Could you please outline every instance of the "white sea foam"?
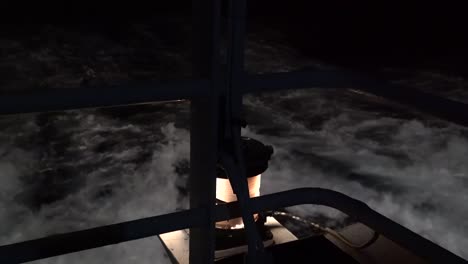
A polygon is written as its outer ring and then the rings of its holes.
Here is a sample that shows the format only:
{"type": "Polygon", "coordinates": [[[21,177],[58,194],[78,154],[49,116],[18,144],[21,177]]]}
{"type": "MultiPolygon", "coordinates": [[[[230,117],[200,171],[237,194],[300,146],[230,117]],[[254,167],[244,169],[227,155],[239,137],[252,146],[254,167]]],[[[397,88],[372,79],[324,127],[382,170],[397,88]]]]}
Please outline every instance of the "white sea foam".
{"type": "MultiPolygon", "coordinates": [[[[274,146],[275,153],[262,182],[262,194],[306,186],[330,188],[364,201],[376,210],[465,258],[468,256],[468,228],[464,220],[468,214],[467,208],[468,194],[464,191],[468,184],[468,168],[464,158],[468,153],[468,142],[466,130],[448,124],[432,126],[420,121],[377,116],[373,113],[350,109],[347,104],[334,101],[335,111],[324,107],[307,107],[307,103],[298,103],[305,97],[310,105],[319,93],[312,92],[313,96],[298,92],[267,102],[260,97],[246,98],[247,109],[254,109],[259,116],[274,116],[269,120],[264,118],[254,119],[244,133],[274,146]],[[307,121],[320,113],[330,117],[320,125],[310,128],[307,121]],[[289,99],[300,109],[301,118],[292,110],[288,111],[281,108],[289,99]],[[347,177],[351,172],[362,174],[364,178],[347,177]],[[279,133],[268,133],[278,128],[279,133]]],[[[26,127],[32,128],[31,121],[7,121],[11,131],[2,133],[0,218],[2,222],[1,244],[11,243],[55,233],[76,230],[174,211],[178,207],[186,206],[177,196],[175,164],[188,157],[189,147],[188,131],[166,122],[137,124],[107,117],[93,112],[79,111],[57,119],[72,140],[69,149],[80,154],[74,162],[80,168],[98,165],[91,171],[74,191],[56,203],[46,204],[34,210],[13,198],[20,190],[29,187],[22,180],[29,170],[34,170],[39,161],[37,150],[17,147],[14,139],[35,136],[35,129],[25,132],[26,127]],[[149,149],[152,154],[150,159],[137,166],[133,160],[137,154],[149,149]],[[90,149],[109,140],[114,143],[106,153],[93,153],[90,149]],[[150,143],[137,141],[144,138],[151,138],[150,143]],[[111,194],[98,196],[104,190],[111,194]],[[100,135],[108,130],[112,133],[100,135]]],[[[163,263],[168,261],[158,240],[150,238],[43,260],[37,263],[143,263],[147,261],[163,263]]],[[[303,216],[324,215],[339,222],[344,217],[340,212],[317,206],[299,206],[292,209],[303,216]]],[[[324,105],[330,103],[326,97],[316,98],[324,105]]]]}
{"type": "MultiPolygon", "coordinates": [[[[464,220],[468,217],[468,162],[468,142],[466,130],[444,123],[434,126],[420,120],[392,118],[378,112],[358,110],[353,106],[353,99],[344,93],[331,95],[320,90],[292,91],[246,98],[245,102],[250,110],[250,127],[243,132],[275,147],[275,153],[262,182],[262,194],[306,186],[330,188],[342,192],[367,203],[376,210],[465,258],[468,258],[468,227],[464,220]],[[346,177],[351,172],[367,175],[363,178],[346,177]]],[[[43,159],[35,145],[19,144],[36,136],[40,128],[34,123],[35,115],[23,115],[2,118],[0,136],[0,244],[17,242],[59,232],[65,232],[170,212],[187,205],[177,197],[175,164],[188,157],[189,137],[187,130],[175,127],[172,121],[174,113],[160,113],[145,119],[145,123],[132,123],[88,110],[70,112],[56,118],[54,125],[71,141],[67,149],[76,156],[64,161],[54,160],[84,171],[78,176],[83,178],[72,192],[55,202],[34,209],[14,197],[30,188],[36,171],[43,159]],[[139,165],[133,161],[136,155],[149,150],[151,158],[139,165]],[[103,143],[108,149],[99,153],[92,152],[93,148],[103,143]]],[[[52,258],[35,263],[169,263],[158,239],[150,238],[52,258]]],[[[262,45],[253,43],[246,52],[248,57],[259,62],[248,67],[255,72],[288,71],[296,68],[298,55],[287,49],[280,50],[270,47],[262,52],[274,54],[275,63],[261,54],[262,45]],[[291,57],[282,60],[279,52],[291,57]]],[[[338,211],[316,206],[299,206],[292,209],[303,216],[323,215],[340,222],[344,216],[338,211]]],[[[49,143],[61,144],[61,139],[51,138],[49,143]]],[[[177,109],[178,114],[187,109],[177,109]]],[[[299,62],[307,66],[311,63],[299,62]]]]}
{"type": "MultiPolygon", "coordinates": [[[[54,203],[44,204],[39,208],[32,209],[26,204],[14,199],[16,195],[30,186],[20,180],[27,172],[21,169],[23,164],[36,163],[31,161],[39,155],[34,155],[35,149],[28,150],[11,147],[4,153],[0,162],[1,181],[0,190],[0,219],[2,223],[0,239],[1,244],[13,243],[56,233],[66,232],[166,213],[185,207],[185,201],[178,199],[178,192],[175,184],[177,177],[173,166],[181,160],[188,158],[189,144],[188,131],[176,128],[173,123],[166,123],[160,128],[161,140],[146,146],[134,145],[117,142],[113,152],[102,154],[110,161],[86,175],[86,180],[71,193],[54,203]],[[131,161],[145,147],[149,148],[153,155],[148,161],[137,167],[131,161]],[[111,192],[106,195],[103,191],[111,192]]],[[[169,263],[161,244],[156,237],[80,252],[39,261],[36,263],[148,263],[169,263]]],[[[100,158],[88,150],[103,140],[99,135],[99,131],[113,131],[115,138],[125,137],[124,131],[133,130],[142,136],[141,131],[125,123],[84,112],[75,116],[67,114],[60,117],[65,120],[75,119],[74,126],[66,128],[74,131],[73,148],[82,153],[82,160],[76,160],[78,166],[84,167],[100,158]]],[[[43,189],[39,192],[47,192],[51,189],[43,189]]],[[[108,135],[112,140],[113,134],[108,135]]],[[[12,134],[7,137],[15,138],[12,134]]],[[[9,142],[2,142],[3,146],[9,142]]]]}
{"type": "MultiPolygon", "coordinates": [[[[365,202],[379,212],[463,257],[468,259],[468,226],[464,220],[468,217],[468,209],[466,205],[468,201],[468,166],[466,159],[468,152],[468,139],[465,129],[443,122],[436,126],[431,126],[417,120],[407,120],[384,117],[376,118],[374,113],[350,109],[335,116],[324,122],[320,128],[315,130],[296,125],[278,135],[263,134],[267,127],[281,127],[282,122],[296,122],[304,124],[308,119],[322,113],[312,110],[300,112],[305,118],[297,121],[277,119],[270,123],[262,122],[252,124],[244,133],[274,146],[275,154],[262,183],[262,193],[268,193],[306,186],[328,188],[339,191],[365,202]],[[365,176],[349,177],[352,172],[365,176]],[[308,163],[308,154],[314,154],[308,163]]],[[[345,216],[335,210],[314,206],[300,206],[291,209],[296,212],[305,216],[319,214],[338,219],[345,216]]],[[[282,112],[281,106],[274,102],[257,98],[247,98],[246,103],[258,111],[269,111],[274,115],[282,112]]],[[[295,97],[287,97],[293,103],[307,97],[308,91],[304,91],[295,97]]],[[[313,99],[307,102],[314,105],[313,99]]],[[[342,108],[346,108],[345,101],[342,108]]]]}

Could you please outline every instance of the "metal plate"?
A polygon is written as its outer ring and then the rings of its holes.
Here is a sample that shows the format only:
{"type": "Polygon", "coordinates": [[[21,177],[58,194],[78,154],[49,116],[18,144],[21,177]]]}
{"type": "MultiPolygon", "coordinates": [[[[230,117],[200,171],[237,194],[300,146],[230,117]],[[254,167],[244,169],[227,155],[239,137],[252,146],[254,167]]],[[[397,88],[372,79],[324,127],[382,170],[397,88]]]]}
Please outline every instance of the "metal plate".
{"type": "MultiPolygon", "coordinates": [[[[358,250],[350,247],[341,241],[328,234],[324,236],[339,248],[354,258],[360,263],[367,264],[372,264],[376,263],[380,264],[409,263],[417,264],[426,263],[420,258],[416,256],[406,249],[401,247],[385,237],[381,235],[379,237],[375,242],[368,247],[361,250],[358,250]]],[[[355,223],[344,228],[340,233],[349,240],[354,243],[359,245],[364,243],[372,237],[373,233],[372,229],[360,223],[355,223]]]]}

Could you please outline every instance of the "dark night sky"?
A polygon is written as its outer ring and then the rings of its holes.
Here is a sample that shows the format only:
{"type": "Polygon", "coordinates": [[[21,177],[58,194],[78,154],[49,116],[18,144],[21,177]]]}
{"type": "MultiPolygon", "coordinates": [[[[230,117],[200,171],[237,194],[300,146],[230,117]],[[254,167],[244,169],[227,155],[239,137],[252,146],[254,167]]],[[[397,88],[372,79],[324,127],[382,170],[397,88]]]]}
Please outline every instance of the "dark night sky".
{"type": "Polygon", "coordinates": [[[287,33],[292,44],[308,55],[322,58],[351,67],[372,67],[381,65],[404,66],[411,64],[430,66],[450,65],[450,71],[466,74],[466,44],[465,15],[461,7],[440,2],[436,4],[425,3],[421,4],[413,1],[402,3],[395,1],[380,1],[376,3],[365,3],[356,4],[353,0],[337,4],[329,1],[294,1],[287,4],[267,4],[268,1],[257,1],[250,13],[268,13],[268,18],[258,18],[264,20],[287,33]],[[267,11],[262,7],[268,6],[267,11]]]}
{"type": "MultiPolygon", "coordinates": [[[[433,3],[418,1],[397,1],[361,2],[357,3],[348,1],[310,1],[304,0],[284,1],[250,0],[248,4],[248,32],[258,35],[268,31],[277,34],[266,36],[267,40],[273,43],[283,43],[299,52],[306,58],[317,59],[329,64],[362,71],[380,71],[386,67],[434,70],[445,74],[468,77],[467,61],[468,53],[466,49],[468,45],[464,9],[459,5],[445,2],[433,3]]],[[[0,25],[2,34],[23,34],[20,38],[27,39],[31,32],[23,29],[30,27],[34,28],[46,23],[66,24],[75,29],[80,24],[86,24],[77,31],[87,32],[94,31],[126,41],[127,35],[119,33],[121,25],[136,22],[159,24],[168,17],[178,16],[184,18],[184,25],[190,25],[191,1],[157,1],[156,5],[132,5],[115,3],[106,6],[79,2],[70,2],[54,4],[44,2],[20,5],[14,1],[4,2],[3,10],[8,10],[3,17],[0,25]]],[[[169,23],[156,27],[155,35],[168,37],[176,46],[185,43],[183,49],[190,50],[190,32],[180,30],[183,26],[169,23]]],[[[43,36],[51,40],[55,36],[43,36]]]]}
{"type": "MultiPolygon", "coordinates": [[[[459,67],[467,54],[466,50],[465,9],[458,5],[444,1],[433,3],[418,1],[381,1],[377,2],[333,1],[311,1],[306,0],[284,1],[249,0],[249,17],[258,23],[284,32],[293,45],[301,49],[304,53],[324,57],[344,63],[349,63],[357,58],[367,57],[364,61],[375,63],[382,58],[392,63],[419,63],[432,58],[438,61],[449,59],[459,67]]],[[[58,4],[46,4],[42,1],[34,6],[5,3],[2,9],[11,15],[12,19],[5,19],[14,23],[22,21],[80,21],[88,23],[112,23],[171,14],[190,14],[190,1],[154,1],[157,5],[133,5],[113,3],[112,5],[100,6],[83,2],[70,2],[58,4]]]]}

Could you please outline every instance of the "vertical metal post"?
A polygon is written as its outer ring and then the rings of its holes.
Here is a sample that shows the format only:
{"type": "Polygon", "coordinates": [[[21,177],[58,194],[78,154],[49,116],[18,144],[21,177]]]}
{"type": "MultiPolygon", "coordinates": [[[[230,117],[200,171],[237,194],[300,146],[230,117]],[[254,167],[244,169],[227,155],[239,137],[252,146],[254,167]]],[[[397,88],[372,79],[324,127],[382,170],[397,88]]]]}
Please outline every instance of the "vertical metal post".
{"type": "Polygon", "coordinates": [[[205,98],[198,98],[191,101],[191,114],[190,127],[191,131],[190,146],[191,171],[189,180],[190,200],[190,208],[205,208],[204,223],[201,227],[190,229],[189,256],[190,263],[202,264],[214,262],[215,228],[214,214],[216,193],[216,167],[218,156],[218,117],[219,67],[219,29],[220,9],[219,0],[192,0],[192,19],[193,23],[192,34],[192,40],[194,45],[193,54],[193,73],[200,76],[211,80],[211,94],[205,98]]]}
{"type": "Polygon", "coordinates": [[[190,148],[191,170],[189,179],[190,203],[190,208],[202,208],[206,209],[203,226],[190,229],[190,263],[202,264],[203,263],[213,263],[215,238],[214,233],[214,213],[216,190],[216,176],[215,171],[217,159],[217,133],[216,129],[217,111],[213,106],[213,100],[208,99],[204,100],[198,99],[191,102],[191,129],[190,148]]]}

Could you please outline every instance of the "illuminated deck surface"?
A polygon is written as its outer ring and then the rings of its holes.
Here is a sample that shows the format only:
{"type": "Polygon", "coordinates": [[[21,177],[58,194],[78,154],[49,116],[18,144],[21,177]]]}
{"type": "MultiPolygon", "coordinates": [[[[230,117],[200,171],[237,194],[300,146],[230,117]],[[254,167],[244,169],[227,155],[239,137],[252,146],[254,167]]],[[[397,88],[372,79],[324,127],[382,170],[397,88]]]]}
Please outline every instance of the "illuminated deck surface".
{"type": "MultiPolygon", "coordinates": [[[[350,247],[330,235],[319,235],[299,240],[288,230],[272,217],[268,217],[266,225],[269,226],[274,238],[274,245],[266,249],[273,255],[274,263],[286,263],[286,261],[294,260],[294,263],[311,263],[312,259],[321,263],[361,263],[365,264],[380,263],[384,264],[393,263],[413,263],[417,264],[425,262],[381,235],[375,243],[362,250],[357,250],[350,247]]],[[[167,249],[170,257],[173,262],[182,264],[189,263],[188,259],[189,255],[189,239],[187,230],[180,230],[163,234],[160,237],[167,249]]],[[[360,244],[368,240],[372,235],[372,230],[360,223],[356,223],[346,227],[339,232],[354,243],[360,244]]],[[[243,254],[237,254],[229,257],[216,260],[216,263],[220,264],[243,263],[243,254]]]]}
{"type": "MultiPolygon", "coordinates": [[[[163,234],[159,236],[165,246],[168,250],[171,259],[176,263],[189,263],[188,259],[189,255],[189,239],[187,230],[180,230],[172,232],[163,234]]],[[[288,230],[284,227],[276,220],[272,217],[268,217],[266,224],[270,229],[273,235],[275,245],[283,244],[289,242],[297,240],[297,238],[288,230]]],[[[224,263],[224,261],[222,262],[216,261],[220,263],[224,263]]]]}

